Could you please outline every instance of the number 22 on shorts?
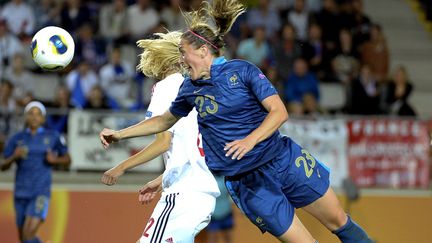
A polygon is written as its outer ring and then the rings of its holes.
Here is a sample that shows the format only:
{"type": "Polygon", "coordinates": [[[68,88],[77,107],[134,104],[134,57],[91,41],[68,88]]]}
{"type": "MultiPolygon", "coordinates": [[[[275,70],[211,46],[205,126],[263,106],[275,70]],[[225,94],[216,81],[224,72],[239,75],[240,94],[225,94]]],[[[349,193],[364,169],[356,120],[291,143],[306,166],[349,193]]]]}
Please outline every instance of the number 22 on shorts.
{"type": "Polygon", "coordinates": [[[145,237],[148,237],[149,235],[147,232],[152,226],[153,225],[155,221],[154,218],[150,218],[146,227],[142,235],[145,237]]]}

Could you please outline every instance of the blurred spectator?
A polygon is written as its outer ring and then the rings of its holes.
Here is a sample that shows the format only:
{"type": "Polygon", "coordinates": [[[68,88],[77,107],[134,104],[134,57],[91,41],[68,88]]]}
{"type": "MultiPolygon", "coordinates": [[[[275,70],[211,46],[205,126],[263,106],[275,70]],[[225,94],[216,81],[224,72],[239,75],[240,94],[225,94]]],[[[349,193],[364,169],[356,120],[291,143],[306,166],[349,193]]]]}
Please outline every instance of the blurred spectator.
{"type": "Polygon", "coordinates": [[[275,9],[270,6],[270,0],[259,0],[258,6],[252,8],[246,12],[247,16],[247,20],[248,28],[251,30],[259,26],[264,26],[266,31],[266,38],[272,42],[276,37],[276,35],[280,28],[281,24],[279,16],[275,9]]]}
{"type": "Polygon", "coordinates": [[[71,102],[75,107],[79,108],[83,108],[86,103],[86,98],[89,94],[92,88],[99,83],[97,75],[90,67],[89,63],[85,62],[81,62],[76,69],[72,70],[66,77],[66,84],[68,88],[71,93],[71,102]]]}
{"type": "Polygon", "coordinates": [[[2,77],[4,73],[4,69],[9,65],[12,63],[13,56],[22,50],[23,48],[20,42],[13,34],[9,33],[7,25],[6,20],[2,19],[0,19],[0,77],[2,77]]]}
{"type": "Polygon", "coordinates": [[[330,78],[329,76],[330,81],[337,81],[346,84],[350,83],[353,78],[357,75],[359,67],[358,54],[355,49],[352,41],[352,37],[349,31],[343,28],[340,32],[340,45],[334,54],[335,57],[331,60],[332,73],[330,78]]]}
{"type": "Polygon", "coordinates": [[[128,27],[128,21],[126,0],[112,0],[110,4],[106,4],[101,7],[99,18],[99,29],[101,36],[105,38],[109,43],[127,43],[128,27]]]}
{"type": "Polygon", "coordinates": [[[304,115],[311,116],[317,116],[325,114],[326,112],[319,104],[319,103],[313,94],[309,93],[308,93],[303,96],[302,105],[302,111],[304,115]]]}
{"type": "Polygon", "coordinates": [[[362,63],[368,65],[371,69],[372,73],[379,82],[384,81],[387,77],[389,65],[389,52],[386,40],[382,31],[381,26],[375,24],[371,26],[370,36],[370,40],[364,43],[361,48],[361,53],[362,63]]]}
{"type": "Polygon", "coordinates": [[[320,26],[316,23],[312,23],[309,27],[308,41],[304,45],[304,57],[308,60],[311,71],[317,74],[318,78],[320,79],[324,78],[324,62],[329,60],[325,60],[325,53],[324,44],[322,40],[322,31],[320,26]]]}
{"type": "Polygon", "coordinates": [[[61,134],[67,134],[68,123],[68,117],[69,109],[74,108],[70,101],[70,92],[66,86],[60,86],[57,90],[54,100],[51,104],[47,104],[47,108],[49,108],[51,112],[48,113],[46,121],[46,126],[50,129],[58,132],[61,134]]]}
{"type": "Polygon", "coordinates": [[[270,6],[276,10],[278,12],[281,19],[287,16],[288,11],[293,7],[295,0],[271,0],[270,2],[270,6]]]}
{"type": "Polygon", "coordinates": [[[315,14],[314,18],[315,22],[321,26],[322,32],[322,38],[326,49],[331,52],[335,50],[339,39],[339,33],[342,25],[338,7],[335,0],[323,0],[323,8],[319,12],[315,14]]]}
{"type": "Polygon", "coordinates": [[[308,34],[309,19],[310,17],[309,13],[306,8],[305,4],[305,0],[295,0],[294,7],[288,14],[287,17],[288,22],[292,24],[296,30],[297,38],[302,41],[306,41],[308,34]]]}
{"type": "Polygon", "coordinates": [[[363,115],[372,115],[380,113],[379,104],[379,98],[378,85],[376,80],[373,76],[370,69],[366,64],[361,67],[359,78],[354,79],[349,87],[348,92],[348,111],[350,114],[363,115]]]}
{"type": "Polygon", "coordinates": [[[34,13],[32,9],[25,1],[21,0],[12,0],[6,4],[2,10],[0,17],[1,18],[6,20],[9,30],[15,35],[19,37],[27,37],[32,35],[34,31],[35,23],[35,18],[34,13]]]}
{"type": "Polygon", "coordinates": [[[122,59],[122,54],[120,48],[116,47],[111,52],[110,58],[110,62],[103,66],[100,71],[99,75],[101,80],[101,86],[106,94],[115,100],[120,105],[124,108],[130,107],[134,101],[133,88],[133,78],[135,74],[135,71],[132,64],[122,59]]]}
{"type": "MultiPolygon", "coordinates": [[[[153,29],[153,33],[166,33],[168,29],[167,30],[167,25],[164,21],[160,21],[153,29]]],[[[153,35],[152,33],[151,35],[153,35]]]]}
{"type": "Polygon", "coordinates": [[[9,81],[5,79],[1,81],[0,86],[0,112],[3,114],[11,113],[15,113],[17,110],[16,102],[12,95],[13,91],[13,84],[9,81]]]}
{"type": "Polygon", "coordinates": [[[349,1],[345,1],[342,5],[342,9],[341,22],[343,25],[343,27],[350,30],[353,36],[353,43],[356,48],[360,46],[364,41],[368,40],[371,24],[369,17],[364,14],[363,9],[363,4],[362,0],[353,0],[349,1]]]}
{"type": "Polygon", "coordinates": [[[385,113],[388,114],[402,116],[415,116],[416,114],[414,110],[407,101],[413,89],[413,86],[409,80],[408,74],[404,66],[400,65],[396,69],[390,82],[386,83],[381,92],[381,97],[382,107],[385,113]]]}
{"type": "Polygon", "coordinates": [[[215,209],[210,222],[207,228],[208,239],[208,243],[216,243],[220,242],[225,243],[233,243],[233,232],[234,222],[231,201],[229,194],[227,190],[224,182],[224,178],[220,176],[216,176],[215,178],[218,184],[220,192],[221,192],[220,196],[216,198],[216,204],[215,209]]]}
{"type": "Polygon", "coordinates": [[[294,63],[294,67],[293,71],[285,82],[285,100],[289,108],[296,104],[303,104],[304,95],[311,94],[316,101],[318,101],[320,97],[318,83],[320,82],[316,79],[315,75],[308,70],[308,65],[305,59],[301,58],[297,58],[294,63]]]}
{"type": "Polygon", "coordinates": [[[130,32],[132,39],[131,41],[134,43],[138,40],[148,35],[159,22],[159,15],[157,11],[151,6],[151,0],[137,0],[136,4],[134,4],[128,7],[128,21],[130,32]]]}
{"type": "Polygon", "coordinates": [[[237,57],[251,62],[257,66],[262,69],[266,69],[267,63],[269,59],[270,53],[270,48],[266,40],[265,34],[265,30],[263,26],[256,26],[253,30],[253,38],[247,39],[240,42],[237,51],[237,57]]]}
{"type": "Polygon", "coordinates": [[[37,1],[33,6],[34,12],[35,10],[36,21],[36,25],[35,32],[36,32],[41,29],[48,26],[58,26],[60,22],[60,16],[61,6],[59,2],[55,0],[40,0],[42,1],[37,1]]]}
{"type": "Polygon", "coordinates": [[[12,96],[13,88],[13,84],[7,80],[2,80],[0,84],[0,151],[2,151],[4,143],[9,135],[14,131],[13,126],[16,125],[13,119],[18,114],[17,107],[15,100],[12,96]]]}
{"type": "Polygon", "coordinates": [[[283,25],[281,36],[276,42],[273,46],[273,55],[277,71],[278,77],[282,80],[287,80],[288,76],[292,69],[293,65],[295,59],[302,56],[302,43],[296,39],[295,31],[293,26],[288,23],[283,25]]]}
{"type": "Polygon", "coordinates": [[[183,31],[187,29],[187,27],[183,14],[181,13],[180,4],[181,0],[169,0],[170,4],[162,9],[160,16],[162,21],[166,23],[167,25],[167,29],[172,30],[183,30],[183,31]]]}
{"type": "Polygon", "coordinates": [[[81,4],[81,0],[65,0],[63,3],[63,7],[60,14],[61,18],[61,26],[67,30],[74,36],[76,32],[79,28],[81,26],[85,23],[90,23],[91,19],[90,18],[90,12],[86,4],[81,4]]]}
{"type": "Polygon", "coordinates": [[[96,37],[93,28],[90,24],[86,23],[79,27],[78,38],[74,41],[76,42],[75,51],[75,59],[78,63],[83,61],[91,64],[92,68],[96,70],[100,68],[102,64],[106,62],[106,58],[105,54],[106,46],[104,40],[96,37]]]}
{"type": "Polygon", "coordinates": [[[117,110],[120,108],[116,102],[104,93],[103,89],[99,85],[95,85],[90,91],[87,97],[87,100],[84,109],[106,109],[117,110]]]}
{"type": "Polygon", "coordinates": [[[248,38],[249,36],[249,30],[247,22],[247,15],[248,14],[244,13],[237,18],[232,27],[230,32],[227,33],[225,37],[226,43],[226,47],[225,54],[223,54],[229,58],[231,56],[235,56],[235,54],[238,48],[238,45],[240,41],[248,38]]]}
{"type": "Polygon", "coordinates": [[[129,109],[134,110],[141,110],[146,108],[150,102],[152,94],[153,87],[156,82],[156,80],[151,78],[146,77],[143,73],[139,72],[135,76],[134,80],[136,85],[137,95],[134,105],[129,109]]]}
{"type": "Polygon", "coordinates": [[[13,95],[16,100],[20,106],[25,106],[29,101],[28,99],[32,96],[31,94],[36,84],[34,84],[34,78],[33,74],[24,67],[24,57],[22,53],[16,53],[13,57],[12,64],[6,68],[5,73],[5,78],[12,82],[14,86],[14,90],[13,95]]]}
{"type": "Polygon", "coordinates": [[[315,13],[321,10],[322,8],[322,0],[306,0],[306,8],[309,13],[315,13]]]}

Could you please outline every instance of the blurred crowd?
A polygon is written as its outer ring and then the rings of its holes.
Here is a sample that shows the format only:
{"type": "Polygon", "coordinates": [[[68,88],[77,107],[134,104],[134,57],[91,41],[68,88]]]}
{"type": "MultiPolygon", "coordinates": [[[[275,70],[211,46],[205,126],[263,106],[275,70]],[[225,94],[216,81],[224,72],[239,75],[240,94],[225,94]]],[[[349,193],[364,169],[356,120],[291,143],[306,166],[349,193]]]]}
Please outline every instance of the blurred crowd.
{"type": "MultiPolygon", "coordinates": [[[[186,26],[180,7],[184,12],[200,7],[201,0],[119,0],[91,1],[69,0],[0,0],[0,108],[1,118],[0,125],[2,141],[18,123],[9,121],[16,114],[20,114],[23,106],[33,99],[40,100],[53,111],[47,118],[47,126],[67,134],[67,115],[69,109],[102,109],[136,111],[145,110],[150,98],[154,81],[136,72],[139,51],[134,43],[139,39],[152,37],[152,33],[170,30],[185,30],[186,26]],[[70,32],[74,38],[76,46],[74,61],[65,70],[47,75],[32,62],[29,48],[33,34],[43,27],[51,25],[59,26],[70,32]],[[55,78],[56,89],[51,98],[34,96],[37,90],[44,87],[37,83],[40,78],[55,78]]],[[[415,112],[407,102],[413,88],[406,68],[401,65],[390,71],[389,51],[382,27],[364,13],[362,0],[244,0],[249,10],[239,18],[226,38],[227,44],[225,54],[228,58],[242,58],[259,66],[278,89],[290,113],[294,115],[344,114],[361,115],[388,115],[415,116],[415,112]],[[340,85],[345,91],[346,104],[337,109],[326,110],[320,104],[320,84],[333,83],[340,85]]]]}

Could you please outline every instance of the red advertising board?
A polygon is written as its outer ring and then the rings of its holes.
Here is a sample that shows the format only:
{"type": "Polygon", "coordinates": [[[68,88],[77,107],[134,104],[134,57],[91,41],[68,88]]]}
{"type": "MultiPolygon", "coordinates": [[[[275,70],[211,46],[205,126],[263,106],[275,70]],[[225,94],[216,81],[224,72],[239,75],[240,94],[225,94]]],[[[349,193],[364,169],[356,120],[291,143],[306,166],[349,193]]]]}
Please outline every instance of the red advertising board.
{"type": "Polygon", "coordinates": [[[429,184],[429,161],[430,139],[428,133],[427,123],[423,121],[388,119],[361,119],[348,121],[349,138],[348,151],[349,169],[349,173],[357,185],[364,187],[421,188],[426,188],[429,184]]]}

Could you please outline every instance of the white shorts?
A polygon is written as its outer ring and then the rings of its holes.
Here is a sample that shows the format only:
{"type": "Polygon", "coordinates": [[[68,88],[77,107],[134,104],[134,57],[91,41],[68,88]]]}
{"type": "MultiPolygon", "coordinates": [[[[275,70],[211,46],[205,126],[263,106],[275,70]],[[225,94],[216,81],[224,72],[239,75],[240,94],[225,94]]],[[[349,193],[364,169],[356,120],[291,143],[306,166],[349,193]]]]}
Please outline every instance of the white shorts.
{"type": "Polygon", "coordinates": [[[216,198],[215,197],[205,193],[193,192],[181,192],[179,193],[163,193],[152,214],[145,228],[139,241],[141,243],[189,243],[193,242],[196,235],[207,226],[210,221],[212,215],[215,207],[216,198]]]}

